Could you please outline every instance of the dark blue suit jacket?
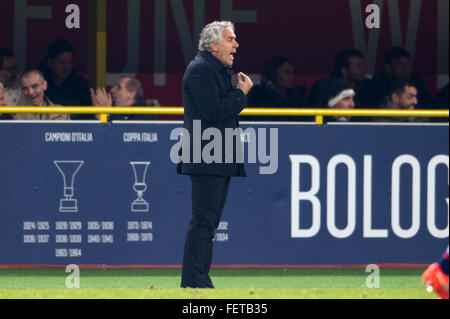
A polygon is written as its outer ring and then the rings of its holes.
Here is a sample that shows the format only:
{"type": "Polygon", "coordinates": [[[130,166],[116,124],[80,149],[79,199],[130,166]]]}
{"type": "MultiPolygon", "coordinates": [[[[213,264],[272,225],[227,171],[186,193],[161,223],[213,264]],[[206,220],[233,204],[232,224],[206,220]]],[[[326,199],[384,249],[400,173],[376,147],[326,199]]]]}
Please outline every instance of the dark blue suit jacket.
{"type": "MultiPolygon", "coordinates": [[[[182,95],[184,110],[184,127],[190,134],[190,163],[181,162],[178,166],[178,173],[189,175],[203,174],[225,176],[238,176],[245,177],[246,175],[243,163],[238,163],[234,154],[232,163],[225,163],[225,128],[235,129],[239,126],[238,115],[248,104],[248,100],[242,90],[233,88],[231,82],[231,68],[226,67],[208,51],[200,51],[186,69],[182,84],[182,95]],[[199,120],[201,125],[201,133],[208,128],[216,128],[221,132],[222,138],[221,144],[222,158],[221,162],[205,163],[201,156],[201,163],[194,163],[193,143],[194,133],[193,125],[195,120],[199,120]]],[[[210,136],[210,140],[201,141],[201,150],[214,139],[210,136]]],[[[233,142],[233,153],[236,153],[236,143],[242,143],[239,137],[233,142]]]]}

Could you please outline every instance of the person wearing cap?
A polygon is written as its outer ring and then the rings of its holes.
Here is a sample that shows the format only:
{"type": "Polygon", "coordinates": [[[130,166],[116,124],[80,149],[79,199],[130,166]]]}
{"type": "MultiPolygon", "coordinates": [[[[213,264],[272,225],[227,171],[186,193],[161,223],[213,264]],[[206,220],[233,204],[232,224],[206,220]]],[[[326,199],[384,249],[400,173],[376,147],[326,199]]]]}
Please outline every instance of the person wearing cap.
{"type": "MultiPolygon", "coordinates": [[[[356,93],[351,83],[343,78],[337,77],[331,77],[323,83],[323,92],[326,92],[320,99],[319,106],[342,110],[355,108],[355,99],[356,93]]],[[[347,116],[334,116],[332,117],[327,117],[326,121],[348,122],[355,120],[351,117],[347,116]]]]}

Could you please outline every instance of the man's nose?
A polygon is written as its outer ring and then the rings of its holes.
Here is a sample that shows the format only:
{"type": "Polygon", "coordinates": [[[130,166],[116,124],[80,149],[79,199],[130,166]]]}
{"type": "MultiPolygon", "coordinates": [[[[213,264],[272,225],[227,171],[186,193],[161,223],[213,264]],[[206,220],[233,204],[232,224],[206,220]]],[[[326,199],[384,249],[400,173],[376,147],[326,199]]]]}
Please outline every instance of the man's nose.
{"type": "Polygon", "coordinates": [[[237,48],[239,47],[239,45],[237,41],[234,41],[234,46],[232,47],[237,48]]]}

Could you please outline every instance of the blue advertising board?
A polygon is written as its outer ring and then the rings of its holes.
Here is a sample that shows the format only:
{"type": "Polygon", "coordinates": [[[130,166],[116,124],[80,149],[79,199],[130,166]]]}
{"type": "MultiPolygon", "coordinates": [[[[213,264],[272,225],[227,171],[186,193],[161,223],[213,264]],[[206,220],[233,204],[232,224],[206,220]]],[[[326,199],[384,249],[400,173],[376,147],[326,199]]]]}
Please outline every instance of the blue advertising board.
{"type": "MultiPolygon", "coordinates": [[[[440,256],[448,243],[449,125],[394,125],[372,124],[337,125],[242,123],[247,178],[233,178],[221,222],[215,236],[213,265],[305,265],[422,264],[430,263],[440,256]],[[253,155],[251,145],[257,146],[253,155]]],[[[0,122],[0,265],[181,265],[185,234],[190,217],[190,178],[176,173],[176,165],[170,157],[178,141],[170,136],[182,123],[159,122],[133,123],[118,122],[111,124],[68,122],[51,123],[0,122]]]]}

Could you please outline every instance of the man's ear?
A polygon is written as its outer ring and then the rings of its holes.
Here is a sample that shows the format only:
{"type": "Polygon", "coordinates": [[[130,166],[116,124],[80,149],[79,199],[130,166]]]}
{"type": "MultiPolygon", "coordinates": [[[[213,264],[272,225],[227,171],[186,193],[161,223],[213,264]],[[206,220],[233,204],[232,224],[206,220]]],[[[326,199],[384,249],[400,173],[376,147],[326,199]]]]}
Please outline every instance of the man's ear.
{"type": "Polygon", "coordinates": [[[398,105],[399,99],[400,101],[400,96],[398,94],[394,93],[393,92],[390,96],[391,103],[395,105],[398,105]]]}
{"type": "Polygon", "coordinates": [[[43,91],[46,91],[48,86],[48,84],[46,80],[43,80],[42,85],[43,91]]]}
{"type": "Polygon", "coordinates": [[[218,51],[218,47],[216,43],[210,43],[210,47],[212,51],[212,52],[216,52],[218,51]]]}
{"type": "Polygon", "coordinates": [[[137,97],[137,93],[135,90],[134,92],[129,92],[130,96],[130,97],[134,102],[133,104],[137,102],[136,95],[137,97]]]}

